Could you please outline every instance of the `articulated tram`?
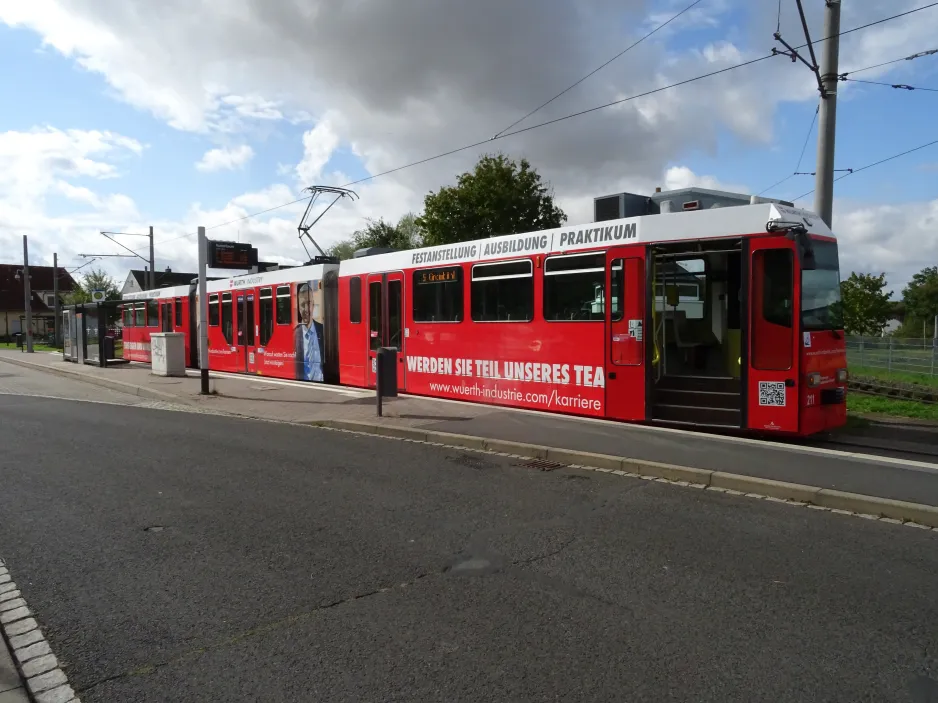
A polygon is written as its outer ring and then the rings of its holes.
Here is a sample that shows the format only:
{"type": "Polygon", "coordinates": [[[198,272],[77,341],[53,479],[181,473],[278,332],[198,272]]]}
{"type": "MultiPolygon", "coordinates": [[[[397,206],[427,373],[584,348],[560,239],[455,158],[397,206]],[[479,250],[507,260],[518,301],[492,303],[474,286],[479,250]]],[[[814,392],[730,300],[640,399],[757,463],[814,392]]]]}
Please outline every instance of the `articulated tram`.
{"type": "MultiPolygon", "coordinates": [[[[367,388],[374,387],[377,349],[390,346],[398,349],[400,392],[624,421],[729,428],[761,434],[810,435],[845,424],[846,352],[841,317],[837,239],[813,213],[774,202],[640,216],[413,250],[394,252],[208,281],[209,369],[367,388]]],[[[198,368],[196,284],[125,295],[123,313],[125,358],[149,362],[149,333],[170,330],[186,335],[187,364],[198,368]]]]}

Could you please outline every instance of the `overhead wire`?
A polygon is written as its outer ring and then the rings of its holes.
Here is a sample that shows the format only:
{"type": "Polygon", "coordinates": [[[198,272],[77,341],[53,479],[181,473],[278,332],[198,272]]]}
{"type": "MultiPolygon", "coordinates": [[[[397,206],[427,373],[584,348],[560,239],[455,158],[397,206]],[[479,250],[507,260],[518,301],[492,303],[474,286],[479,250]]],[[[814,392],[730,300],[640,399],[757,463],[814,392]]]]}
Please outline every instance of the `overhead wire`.
{"type": "MultiPolygon", "coordinates": [[[[534,130],[652,95],[764,61],[772,58],[776,54],[771,53],[763,56],[667,85],[550,120],[512,131],[502,133],[497,136],[453,149],[390,169],[344,184],[343,188],[359,184],[485,145],[494,141],[534,130]]],[[[815,45],[840,37],[938,6],[938,0],[928,4],[883,18],[816,40],[815,45]]],[[[208,227],[207,231],[245,220],[304,201],[308,198],[304,197],[293,201],[208,227]]],[[[160,242],[162,244],[197,235],[193,232],[160,242]]],[[[806,43],[794,48],[801,49],[807,47],[806,43]]]]}
{"type": "Polygon", "coordinates": [[[905,84],[892,84],[884,82],[849,78],[842,78],[839,80],[858,83],[890,87],[896,89],[901,89],[909,91],[913,91],[917,90],[931,92],[938,92],[938,89],[922,87],[917,87],[905,84]]]}
{"type": "MultiPolygon", "coordinates": [[[[841,176],[834,179],[835,182],[843,179],[847,177],[875,167],[888,162],[932,146],[938,144],[938,139],[888,157],[856,169],[850,171],[841,176]]],[[[795,198],[796,201],[813,193],[813,189],[795,198]]]]}
{"type": "Polygon", "coordinates": [[[853,70],[839,74],[842,79],[847,76],[857,73],[866,71],[886,66],[905,61],[911,61],[915,59],[938,54],[938,49],[931,49],[907,56],[853,70]]]}
{"type": "Polygon", "coordinates": [[[703,0],[695,0],[692,3],[666,21],[659,25],[610,59],[554,96],[508,126],[496,134],[494,138],[498,138],[548,105],[594,75],[607,66],[686,13],[703,0]]]}
{"type": "Polygon", "coordinates": [[[797,165],[792,173],[759,193],[756,195],[760,196],[774,189],[792,178],[798,174],[805,152],[819,114],[819,110],[820,104],[816,108],[812,121],[805,139],[797,165]]]}

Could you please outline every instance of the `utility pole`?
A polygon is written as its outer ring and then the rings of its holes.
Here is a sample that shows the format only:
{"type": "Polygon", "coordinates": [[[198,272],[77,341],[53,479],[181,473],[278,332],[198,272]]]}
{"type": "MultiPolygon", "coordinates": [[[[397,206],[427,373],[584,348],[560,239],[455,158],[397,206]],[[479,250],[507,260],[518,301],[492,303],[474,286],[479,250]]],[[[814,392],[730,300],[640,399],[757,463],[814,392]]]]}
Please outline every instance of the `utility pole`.
{"type": "Polygon", "coordinates": [[[57,261],[57,253],[53,253],[53,282],[54,304],[54,335],[56,348],[60,343],[60,311],[59,288],[59,277],[57,261]]]}
{"type": "Polygon", "coordinates": [[[207,242],[205,226],[198,228],[198,268],[199,272],[198,285],[198,323],[199,345],[199,363],[201,382],[201,394],[206,395],[210,394],[209,377],[208,338],[207,328],[208,322],[207,273],[207,242]]]}
{"type": "Polygon", "coordinates": [[[814,209],[828,227],[832,229],[832,217],[837,91],[839,79],[839,43],[841,8],[841,0],[825,0],[826,7],[824,33],[825,38],[820,65],[820,75],[823,91],[820,102],[818,136],[815,199],[814,209]]]}
{"type": "Polygon", "coordinates": [[[32,323],[30,278],[28,262],[28,240],[27,235],[23,235],[23,249],[24,263],[23,267],[24,289],[25,309],[26,341],[26,349],[27,353],[33,353],[32,323]]]}
{"type": "Polygon", "coordinates": [[[154,235],[153,226],[149,226],[149,264],[150,274],[149,289],[153,291],[156,287],[155,270],[154,245],[154,235]]]}

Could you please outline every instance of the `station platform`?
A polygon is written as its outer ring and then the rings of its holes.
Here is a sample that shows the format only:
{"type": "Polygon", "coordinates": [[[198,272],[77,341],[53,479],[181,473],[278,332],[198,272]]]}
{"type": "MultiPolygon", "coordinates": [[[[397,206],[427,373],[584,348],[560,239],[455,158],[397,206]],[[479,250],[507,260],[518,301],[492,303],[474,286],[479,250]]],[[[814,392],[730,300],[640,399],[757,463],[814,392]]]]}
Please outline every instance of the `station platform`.
{"type": "MultiPolygon", "coordinates": [[[[405,395],[384,400],[383,417],[377,418],[374,391],[232,374],[211,373],[215,395],[201,396],[197,370],[186,377],[155,377],[147,365],[131,364],[108,368],[78,365],[63,361],[61,354],[39,353],[28,355],[0,350],[0,359],[137,395],[250,418],[301,423],[341,420],[475,436],[736,474],[938,507],[938,456],[929,457],[924,447],[930,437],[924,429],[915,442],[889,441],[889,432],[876,427],[868,429],[869,441],[856,436],[842,440],[766,441],[745,437],[707,434],[701,431],[634,425],[405,395]]],[[[935,443],[938,448],[938,434],[931,433],[935,443]]]]}

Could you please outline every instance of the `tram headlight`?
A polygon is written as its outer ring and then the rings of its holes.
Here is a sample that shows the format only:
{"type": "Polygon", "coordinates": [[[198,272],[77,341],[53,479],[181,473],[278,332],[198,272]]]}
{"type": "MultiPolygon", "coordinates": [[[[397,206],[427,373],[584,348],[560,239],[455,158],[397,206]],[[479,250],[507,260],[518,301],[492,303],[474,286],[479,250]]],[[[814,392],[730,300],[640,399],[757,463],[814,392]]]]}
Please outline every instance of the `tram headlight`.
{"type": "Polygon", "coordinates": [[[840,368],[842,369],[837,369],[836,374],[836,381],[839,383],[846,383],[848,379],[848,372],[846,368],[840,368]]]}
{"type": "Polygon", "coordinates": [[[820,386],[822,377],[820,373],[815,372],[807,374],[807,383],[808,387],[816,387],[820,386]]]}

